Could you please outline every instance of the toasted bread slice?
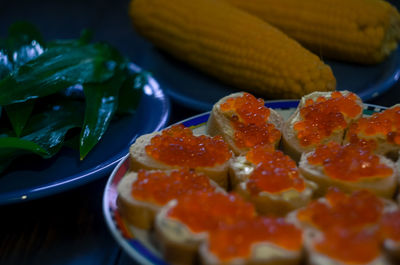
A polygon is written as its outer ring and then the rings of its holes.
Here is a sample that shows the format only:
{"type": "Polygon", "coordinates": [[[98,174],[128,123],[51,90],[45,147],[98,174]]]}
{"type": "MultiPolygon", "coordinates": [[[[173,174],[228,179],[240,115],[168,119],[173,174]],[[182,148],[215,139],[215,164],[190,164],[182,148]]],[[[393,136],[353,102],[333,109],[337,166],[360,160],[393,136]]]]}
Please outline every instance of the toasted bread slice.
{"type": "Polygon", "coordinates": [[[352,137],[356,136],[360,139],[363,139],[368,141],[372,141],[376,144],[375,153],[384,155],[394,160],[399,159],[400,144],[400,140],[397,135],[400,133],[400,125],[399,121],[400,117],[400,104],[396,104],[382,112],[373,114],[372,116],[362,118],[352,124],[346,134],[345,143],[350,142],[352,137]]]}
{"type": "Polygon", "coordinates": [[[198,246],[206,240],[210,231],[217,230],[223,226],[234,222],[238,219],[251,218],[255,217],[255,211],[253,206],[240,198],[240,196],[232,194],[227,194],[223,192],[216,192],[212,193],[194,193],[190,195],[184,196],[176,200],[171,201],[157,214],[155,222],[155,234],[160,246],[161,252],[168,262],[175,264],[197,264],[198,256],[198,246]]]}
{"type": "MultiPolygon", "coordinates": [[[[335,187],[347,193],[351,193],[356,190],[365,189],[381,197],[389,199],[393,199],[397,187],[398,177],[398,170],[393,162],[389,159],[381,155],[376,155],[379,159],[379,164],[383,165],[392,170],[392,174],[385,177],[375,176],[371,176],[354,180],[349,180],[334,178],[327,175],[324,171],[323,165],[311,164],[307,159],[314,154],[315,150],[303,154],[299,163],[299,167],[300,171],[305,178],[317,184],[317,189],[315,192],[316,197],[324,196],[330,187],[335,187]]],[[[341,163],[341,169],[344,173],[350,169],[343,166],[345,164],[341,163]]],[[[348,164],[349,167],[354,167],[354,163],[352,164],[348,164]]]]}
{"type": "MultiPolygon", "coordinates": [[[[248,146],[247,144],[241,146],[237,144],[235,137],[235,129],[233,123],[232,124],[233,119],[241,119],[238,113],[234,110],[229,110],[225,111],[221,109],[221,105],[227,102],[227,100],[232,99],[240,98],[245,95],[250,96],[252,100],[257,101],[254,97],[247,93],[242,92],[238,92],[225,97],[219,100],[213,107],[209,118],[207,124],[207,132],[210,136],[221,135],[228,144],[233,152],[237,155],[242,154],[248,151],[252,146],[248,146]]],[[[279,132],[282,130],[283,123],[283,119],[279,113],[272,109],[262,106],[262,108],[268,109],[270,113],[265,123],[272,124],[279,132]]],[[[273,137],[274,141],[270,144],[278,146],[280,141],[280,132],[279,137],[273,137]]],[[[263,137],[259,137],[259,140],[256,139],[251,142],[256,144],[262,141],[264,141],[263,137]]],[[[262,115],[257,113],[253,112],[253,116],[262,115]]],[[[242,111],[246,113],[252,113],[248,110],[242,111]]],[[[254,104],[261,105],[261,101],[254,104]]],[[[279,134],[275,130],[273,133],[279,134]]]]}
{"type": "Polygon", "coordinates": [[[291,224],[286,223],[283,219],[279,219],[260,217],[249,220],[237,220],[237,223],[230,225],[209,233],[208,240],[200,246],[199,250],[200,258],[202,264],[217,265],[242,264],[290,265],[299,264],[302,256],[303,241],[302,238],[302,231],[291,224]],[[291,247],[289,248],[284,245],[282,241],[278,242],[273,239],[275,233],[279,234],[283,232],[287,234],[291,247]],[[242,241],[248,241],[245,245],[242,241]]]}
{"type": "MultiPolygon", "coordinates": [[[[283,216],[295,209],[305,206],[311,199],[316,185],[310,181],[305,181],[299,172],[294,162],[288,156],[284,156],[280,151],[272,151],[271,155],[272,159],[267,161],[258,162],[257,165],[247,160],[247,156],[239,156],[231,161],[229,170],[230,180],[233,189],[241,195],[247,200],[254,204],[259,214],[266,215],[272,215],[283,216]],[[277,159],[281,169],[279,174],[283,174],[282,171],[291,174],[287,176],[289,182],[294,178],[293,183],[281,191],[264,190],[257,183],[253,188],[257,189],[257,192],[252,192],[249,184],[253,178],[253,172],[258,171],[262,174],[262,178],[271,178],[270,185],[274,185],[276,182],[275,178],[283,178],[284,176],[274,174],[272,169],[263,168],[263,163],[275,163],[273,159],[277,159]],[[299,188],[295,186],[297,182],[304,182],[304,188],[299,188]],[[290,164],[284,166],[281,162],[286,158],[290,164]],[[266,174],[267,171],[272,174],[266,174]],[[261,171],[258,170],[260,167],[261,171]]],[[[262,152],[262,149],[259,147],[248,152],[260,158],[262,154],[257,152],[262,152]]]]}
{"type": "Polygon", "coordinates": [[[158,205],[150,202],[136,200],[132,195],[132,185],[137,179],[137,172],[130,172],[122,178],[122,179],[118,184],[118,193],[117,202],[118,210],[125,219],[131,224],[139,228],[148,230],[152,228],[154,220],[155,215],[162,207],[158,205]]]}
{"type": "Polygon", "coordinates": [[[208,236],[207,231],[196,233],[190,230],[185,224],[178,220],[166,217],[169,210],[177,204],[177,200],[172,200],[157,214],[155,221],[155,236],[162,254],[165,260],[173,264],[179,265],[194,264],[198,261],[198,248],[201,243],[205,241],[208,236]]]}
{"type": "MultiPolygon", "coordinates": [[[[296,161],[300,161],[300,157],[303,152],[311,151],[318,145],[333,141],[338,143],[342,143],[347,128],[350,123],[360,118],[362,114],[362,102],[360,98],[351,92],[345,91],[339,92],[314,92],[303,97],[302,98],[296,110],[283,125],[281,146],[284,152],[290,156],[296,161]],[[354,97],[354,102],[359,108],[357,114],[350,116],[344,115],[344,119],[346,123],[346,128],[340,129],[333,129],[328,136],[324,137],[315,143],[310,143],[306,145],[302,144],[298,137],[298,132],[294,129],[295,123],[303,121],[301,110],[308,106],[310,100],[314,101],[313,106],[323,106],[324,102],[319,103],[318,98],[332,99],[333,93],[340,93],[345,97],[349,96],[354,97]]],[[[319,112],[322,117],[330,117],[316,108],[312,110],[315,114],[319,112]]],[[[321,121],[326,124],[331,124],[329,120],[321,121]]],[[[327,112],[333,108],[328,108],[327,112]]],[[[336,113],[336,111],[331,113],[332,115],[336,113]]]]}
{"type": "Polygon", "coordinates": [[[173,170],[164,171],[156,170],[148,171],[142,170],[138,172],[131,172],[124,176],[118,185],[118,196],[117,200],[118,208],[121,214],[129,223],[138,228],[149,230],[153,228],[155,215],[159,212],[162,206],[166,204],[169,200],[175,199],[190,192],[203,191],[223,191],[220,187],[206,176],[192,172],[186,169],[173,170]],[[170,184],[175,182],[175,186],[170,184]],[[134,190],[134,184],[136,188],[134,190]]]}
{"type": "MultiPolygon", "coordinates": [[[[365,258],[367,260],[364,262],[360,260],[356,262],[352,262],[349,260],[343,260],[336,251],[335,256],[317,250],[316,244],[320,243],[324,238],[325,234],[321,232],[313,231],[308,230],[304,235],[304,242],[306,253],[307,259],[307,264],[314,265],[318,265],[322,264],[327,265],[345,265],[349,264],[372,265],[388,265],[392,264],[385,254],[379,251],[379,242],[376,242],[375,248],[378,252],[377,256],[371,255],[371,259],[365,258]]],[[[341,255],[346,256],[350,253],[357,251],[358,255],[359,254],[365,255],[371,253],[371,244],[369,245],[369,249],[363,249],[361,254],[357,246],[352,250],[353,246],[361,242],[356,240],[355,239],[355,244],[348,243],[354,239],[350,236],[347,237],[343,235],[346,231],[339,232],[338,230],[335,235],[337,237],[341,236],[342,241],[338,241],[344,246],[342,247],[347,249],[344,251],[348,253],[346,253],[341,255]]],[[[367,234],[367,231],[361,231],[359,232],[367,234]]],[[[333,241],[327,241],[330,243],[333,241]]],[[[332,247],[326,247],[331,249],[332,247]]],[[[367,235],[362,235],[365,237],[367,235]]]]}
{"type": "MultiPolygon", "coordinates": [[[[183,163],[182,165],[169,165],[161,161],[155,159],[149,155],[146,151],[146,146],[150,145],[152,138],[158,135],[161,135],[161,132],[156,132],[140,136],[130,148],[130,156],[131,162],[130,169],[133,171],[137,171],[140,169],[155,170],[157,169],[162,170],[175,169],[188,166],[183,163]]],[[[229,158],[225,160],[221,163],[210,166],[196,166],[192,168],[197,172],[206,174],[208,176],[220,186],[226,189],[228,186],[228,172],[230,157],[232,156],[231,152],[226,148],[227,152],[229,152],[229,158]]],[[[193,154],[193,159],[195,160],[197,154],[193,154]]],[[[171,156],[173,153],[171,150],[171,156]]],[[[203,136],[208,138],[208,136],[203,136]]]]}

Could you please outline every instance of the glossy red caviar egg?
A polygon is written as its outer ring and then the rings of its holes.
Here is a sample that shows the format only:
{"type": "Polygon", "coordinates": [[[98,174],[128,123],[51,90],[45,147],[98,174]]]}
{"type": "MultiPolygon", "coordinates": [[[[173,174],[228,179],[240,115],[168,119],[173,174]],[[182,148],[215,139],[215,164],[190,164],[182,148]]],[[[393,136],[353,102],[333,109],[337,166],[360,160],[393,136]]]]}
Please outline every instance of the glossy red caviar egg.
{"type": "Polygon", "coordinates": [[[145,147],[146,153],[150,156],[159,161],[163,162],[168,165],[175,166],[180,166],[193,168],[198,167],[212,167],[216,165],[224,163],[231,158],[232,155],[227,145],[224,141],[221,136],[210,137],[205,135],[195,136],[190,129],[181,125],[175,125],[162,131],[161,135],[157,135],[152,138],[150,144],[145,147]]]}
{"type": "Polygon", "coordinates": [[[381,218],[384,206],[382,201],[375,195],[368,191],[364,190],[355,191],[350,196],[336,189],[330,189],[325,197],[326,202],[319,201],[319,200],[311,202],[308,206],[298,211],[297,218],[302,222],[308,223],[319,229],[323,230],[337,226],[351,228],[364,227],[368,225],[377,223],[381,218]]]}
{"type": "Polygon", "coordinates": [[[257,217],[252,219],[240,220],[229,226],[224,226],[217,230],[215,230],[210,233],[209,244],[210,251],[222,261],[227,261],[236,258],[249,258],[252,245],[260,242],[267,243],[271,243],[287,250],[296,251],[300,250],[302,246],[302,231],[293,225],[288,223],[282,218],[275,218],[257,217]]]}
{"type": "Polygon", "coordinates": [[[175,170],[169,173],[162,171],[150,171],[140,170],[136,181],[132,185],[132,195],[135,199],[145,201],[152,202],[159,205],[164,205],[169,201],[180,197],[192,192],[199,191],[210,192],[215,190],[215,187],[211,185],[208,177],[202,174],[198,174],[188,169],[178,169],[180,170],[175,170]]]}
{"type": "Polygon", "coordinates": [[[400,145],[400,106],[388,109],[380,113],[376,113],[368,117],[364,117],[360,119],[355,123],[350,126],[349,133],[350,136],[356,135],[361,138],[370,136],[374,136],[378,135],[390,142],[400,145]]]}
{"type": "Polygon", "coordinates": [[[244,93],[242,97],[229,98],[220,107],[222,112],[228,113],[232,113],[230,119],[234,129],[234,136],[235,144],[239,147],[251,147],[260,144],[270,144],[280,140],[281,134],[280,132],[272,123],[268,123],[268,119],[270,115],[270,108],[265,107],[263,99],[257,99],[252,95],[248,93],[244,93]]]}
{"type": "Polygon", "coordinates": [[[332,178],[347,181],[357,181],[364,178],[382,178],[390,176],[393,174],[393,169],[382,163],[380,161],[378,156],[372,153],[372,149],[368,146],[351,143],[342,146],[334,142],[327,143],[329,144],[318,146],[316,149],[307,159],[310,164],[323,166],[323,170],[326,175],[332,178]]]}
{"type": "Polygon", "coordinates": [[[341,92],[333,92],[330,98],[318,97],[315,101],[311,99],[307,100],[304,107],[300,109],[301,120],[295,123],[293,127],[297,133],[297,137],[302,146],[307,146],[320,143],[324,139],[328,137],[336,130],[344,130],[347,126],[347,122],[346,118],[353,118],[361,113],[362,109],[356,102],[357,98],[352,92],[343,96],[341,92]]]}
{"type": "Polygon", "coordinates": [[[255,209],[253,205],[245,201],[238,194],[225,194],[213,192],[196,192],[196,193],[185,195],[178,199],[178,203],[168,211],[168,217],[179,220],[187,226],[191,231],[196,232],[210,231],[221,228],[221,226],[235,223],[239,219],[247,219],[255,217],[255,209]]]}
{"type": "Polygon", "coordinates": [[[300,177],[298,169],[295,162],[289,157],[283,154],[281,151],[275,150],[270,146],[257,146],[248,152],[246,156],[247,160],[256,165],[255,169],[252,172],[246,185],[251,194],[256,194],[263,192],[278,193],[292,188],[298,191],[301,191],[305,189],[305,185],[304,180],[300,177]]]}

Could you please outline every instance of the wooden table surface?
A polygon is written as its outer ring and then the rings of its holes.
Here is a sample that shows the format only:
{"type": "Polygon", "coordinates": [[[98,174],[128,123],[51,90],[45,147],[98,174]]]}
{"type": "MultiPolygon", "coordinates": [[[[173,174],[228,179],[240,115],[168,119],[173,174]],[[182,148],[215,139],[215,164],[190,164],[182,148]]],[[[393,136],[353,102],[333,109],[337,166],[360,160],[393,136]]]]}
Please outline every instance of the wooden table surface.
{"type": "MultiPolygon", "coordinates": [[[[111,236],[105,224],[102,212],[102,196],[108,173],[103,178],[70,191],[44,198],[22,203],[0,206],[0,264],[39,264],[43,265],[52,264],[70,265],[75,264],[97,265],[126,264],[137,264],[124,253],[111,236]]],[[[131,25],[127,13],[128,0],[45,0],[41,1],[21,0],[0,0],[0,36],[5,36],[8,27],[14,20],[27,20],[37,25],[47,39],[60,38],[76,38],[84,27],[94,29],[96,39],[106,40],[115,46],[126,56],[133,59],[138,56],[137,51],[131,48],[134,42],[131,25]]],[[[390,106],[400,102],[400,84],[396,85],[384,94],[370,101],[370,103],[386,106],[390,106]]],[[[184,107],[172,101],[170,124],[197,114],[199,112],[184,107]]]]}

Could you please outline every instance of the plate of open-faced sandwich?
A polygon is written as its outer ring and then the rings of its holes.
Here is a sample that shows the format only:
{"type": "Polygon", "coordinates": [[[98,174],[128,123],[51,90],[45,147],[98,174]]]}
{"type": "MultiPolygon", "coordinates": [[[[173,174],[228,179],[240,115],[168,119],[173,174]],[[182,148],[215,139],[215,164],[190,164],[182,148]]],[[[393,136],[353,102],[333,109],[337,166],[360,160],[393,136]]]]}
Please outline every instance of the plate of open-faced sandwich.
{"type": "Polygon", "coordinates": [[[399,207],[396,199],[399,180],[398,165],[400,118],[400,106],[387,108],[364,104],[356,94],[347,91],[311,92],[299,101],[265,101],[246,92],[235,93],[222,98],[214,104],[212,111],[190,118],[161,131],[139,137],[130,148],[130,152],[111,174],[104,192],[103,209],[106,222],[114,238],[132,258],[144,264],[396,264],[400,251],[399,207]]]}

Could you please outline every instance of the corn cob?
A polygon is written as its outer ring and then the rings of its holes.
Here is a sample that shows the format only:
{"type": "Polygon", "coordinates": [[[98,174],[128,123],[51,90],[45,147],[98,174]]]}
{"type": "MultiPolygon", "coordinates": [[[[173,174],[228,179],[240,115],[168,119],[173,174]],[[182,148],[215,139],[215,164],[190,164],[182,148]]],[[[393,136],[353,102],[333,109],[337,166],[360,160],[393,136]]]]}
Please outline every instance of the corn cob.
{"type": "Polygon", "coordinates": [[[278,28],[317,54],[323,57],[353,62],[369,64],[381,62],[395,49],[400,38],[400,15],[396,8],[383,0],[244,0],[224,0],[233,5],[259,17],[278,28]]]}
{"type": "Polygon", "coordinates": [[[258,18],[221,1],[213,0],[132,0],[130,7],[130,13],[134,26],[138,32],[153,42],[156,46],[216,77],[243,90],[248,90],[260,95],[272,98],[298,98],[313,91],[329,91],[335,89],[336,81],[329,66],[324,64],[319,58],[280,31],[258,18]]]}

